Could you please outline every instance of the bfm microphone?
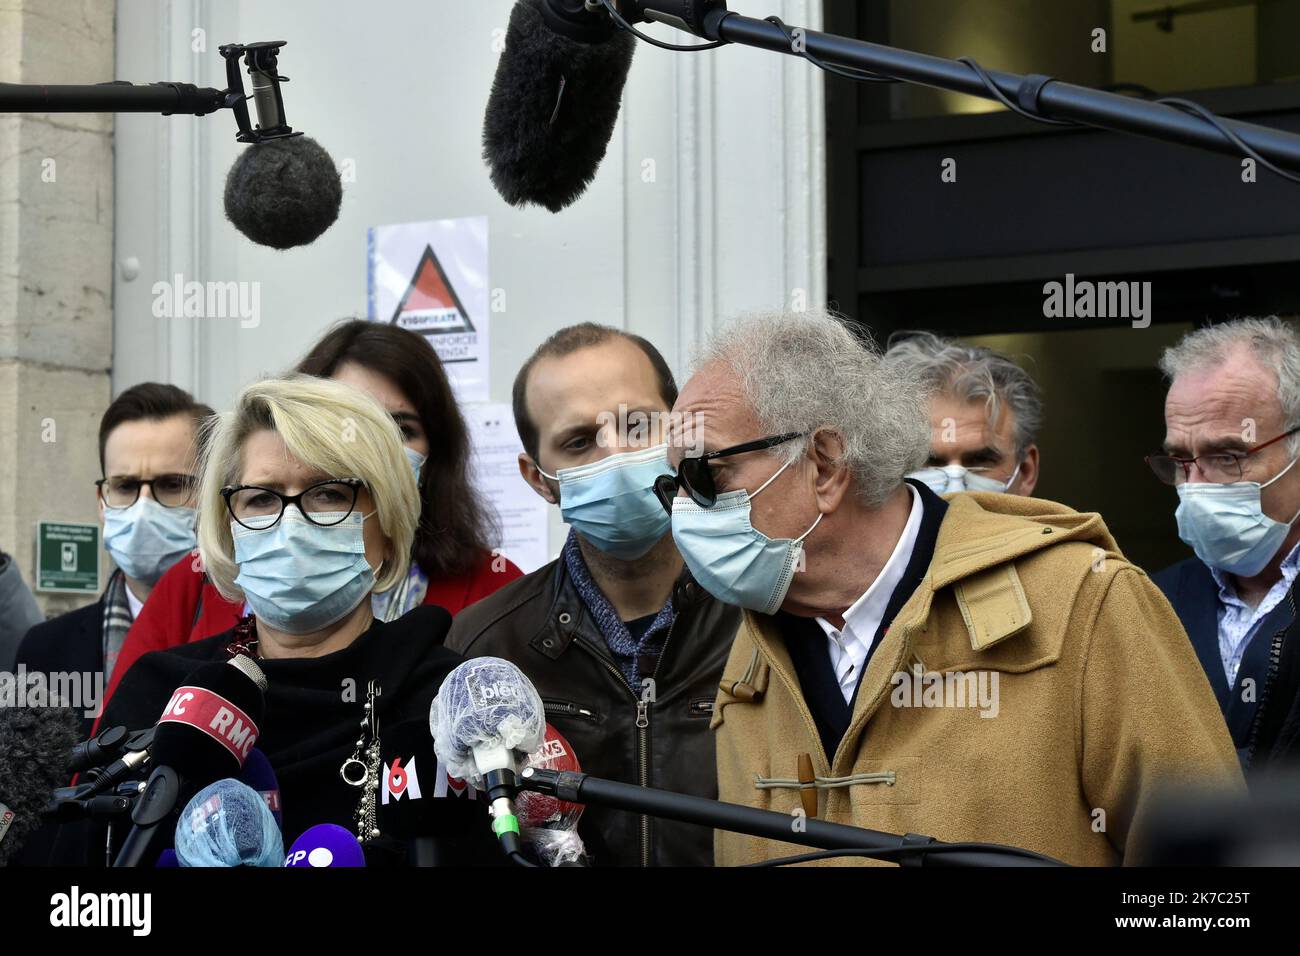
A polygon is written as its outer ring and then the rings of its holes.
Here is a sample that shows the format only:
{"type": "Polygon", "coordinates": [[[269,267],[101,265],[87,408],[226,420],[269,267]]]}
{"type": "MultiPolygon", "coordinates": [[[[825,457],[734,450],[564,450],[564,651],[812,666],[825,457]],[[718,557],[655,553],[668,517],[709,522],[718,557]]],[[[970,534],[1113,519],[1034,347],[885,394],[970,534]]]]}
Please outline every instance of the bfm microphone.
{"type": "Polygon", "coordinates": [[[237,779],[260,794],[278,825],[283,826],[281,797],[277,777],[273,768],[268,759],[260,750],[254,747],[250,750],[237,779]]]}
{"type": "Polygon", "coordinates": [[[3,707],[0,711],[0,866],[4,866],[18,854],[24,841],[42,824],[42,815],[53,791],[68,781],[71,753],[81,737],[81,717],[75,709],[62,707],[47,708],[3,707]]]}
{"type": "Polygon", "coordinates": [[[334,824],[319,824],[308,829],[293,843],[283,863],[285,868],[352,868],[365,867],[364,853],[355,836],[344,827],[334,824]]]}
{"type": "Polygon", "coordinates": [[[544,706],[535,688],[515,665],[499,658],[483,657],[465,661],[448,674],[430,708],[430,727],[437,756],[453,777],[463,779],[488,793],[494,830],[508,856],[517,857],[520,848],[519,823],[512,801],[517,789],[516,774],[521,757],[538,749],[545,736],[544,706]]]}
{"type": "Polygon", "coordinates": [[[376,802],[379,830],[409,843],[413,864],[419,868],[450,864],[445,838],[464,836],[482,821],[482,807],[475,798],[475,791],[462,780],[453,780],[435,753],[433,740],[426,723],[408,720],[385,731],[382,740],[380,777],[376,802]]]}
{"type": "MultiPolygon", "coordinates": [[[[486,110],[482,150],[495,188],[505,201],[516,206],[536,204],[556,213],[577,200],[594,178],[613,134],[636,42],[632,34],[619,28],[598,0],[519,0],[513,9],[486,110]]],[[[706,14],[725,5],[721,0],[618,0],[619,13],[628,24],[658,20],[701,35],[706,14]]]]}
{"type": "MultiPolygon", "coordinates": [[[[521,825],[521,836],[524,843],[543,864],[549,866],[588,866],[585,847],[577,832],[577,827],[584,805],[563,800],[555,796],[525,790],[516,797],[516,806],[521,825]]],[[[527,757],[524,768],[537,768],[561,772],[581,773],[581,767],[573,748],[560,732],[548,723],[545,738],[541,746],[527,757]]]]}
{"type": "Polygon", "coordinates": [[[175,809],[185,788],[200,787],[225,777],[238,774],[259,736],[258,724],[263,716],[266,677],[253,659],[240,654],[226,662],[211,662],[199,666],[171,696],[155,729],[151,752],[153,771],[132,813],[133,827],[118,856],[114,866],[139,866],[156,829],[175,809]]]}
{"type": "Polygon", "coordinates": [[[233,779],[222,779],[200,790],[182,812],[175,831],[175,852],[180,867],[280,867],[285,856],[283,840],[279,827],[261,794],[245,784],[233,779]]]}

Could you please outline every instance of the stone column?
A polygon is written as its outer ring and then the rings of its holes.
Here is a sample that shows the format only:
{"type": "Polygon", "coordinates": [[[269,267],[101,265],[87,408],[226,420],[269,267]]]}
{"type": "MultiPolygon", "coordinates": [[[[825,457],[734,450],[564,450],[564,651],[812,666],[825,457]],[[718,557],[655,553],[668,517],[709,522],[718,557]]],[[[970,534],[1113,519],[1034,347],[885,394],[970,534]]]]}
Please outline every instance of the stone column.
{"type": "MultiPolygon", "coordinates": [[[[30,587],[33,583],[36,520],[96,521],[93,481],[100,476],[97,442],[98,421],[109,401],[112,354],[113,181],[113,116],[109,114],[0,114],[0,547],[12,554],[30,587]]],[[[95,0],[12,0],[0,8],[0,83],[98,83],[115,78],[114,4],[95,0]]],[[[36,594],[50,616],[90,602],[93,597],[36,594]]],[[[101,575],[109,565],[101,550],[101,575]]]]}

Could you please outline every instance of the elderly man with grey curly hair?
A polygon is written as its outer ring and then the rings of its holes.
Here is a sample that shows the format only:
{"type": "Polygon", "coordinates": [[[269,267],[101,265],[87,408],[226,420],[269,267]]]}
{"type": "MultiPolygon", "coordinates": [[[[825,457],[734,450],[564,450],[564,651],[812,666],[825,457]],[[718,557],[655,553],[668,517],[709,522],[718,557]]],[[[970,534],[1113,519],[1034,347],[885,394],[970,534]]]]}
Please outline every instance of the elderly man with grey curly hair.
{"type": "Polygon", "coordinates": [[[883,359],[920,384],[928,393],[931,439],[926,466],[908,475],[940,494],[964,491],[993,491],[1032,496],[1039,477],[1039,450],[1036,439],[1043,420],[1042,394],[1035,380],[1010,357],[991,349],[924,332],[906,332],[894,334],[883,359]]]}
{"type": "MultiPolygon", "coordinates": [[[[842,320],[827,314],[749,315],[724,328],[704,350],[673,411],[693,426],[692,447],[670,441],[670,474],[655,487],[671,516],[674,539],[696,581],[720,599],[745,609],[714,707],[720,800],[792,814],[792,829],[809,816],[883,831],[1017,846],[1074,864],[1107,865],[1136,859],[1155,792],[1193,782],[1240,790],[1240,769],[1208,684],[1169,604],[1144,574],[1125,560],[1100,517],[1031,498],[975,493],[942,498],[905,475],[925,461],[930,437],[924,390],[842,320]]],[[[790,855],[796,846],[718,831],[714,862],[733,865],[790,855]]]]}

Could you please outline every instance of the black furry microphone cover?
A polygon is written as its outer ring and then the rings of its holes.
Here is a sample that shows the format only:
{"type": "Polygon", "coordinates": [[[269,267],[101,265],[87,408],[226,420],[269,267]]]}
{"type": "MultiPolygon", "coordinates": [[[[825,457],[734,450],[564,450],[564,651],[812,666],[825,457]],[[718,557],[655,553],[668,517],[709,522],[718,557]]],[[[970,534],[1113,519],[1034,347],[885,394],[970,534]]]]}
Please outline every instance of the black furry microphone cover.
{"type": "Polygon", "coordinates": [[[225,184],[224,201],[226,216],[240,232],[255,243],[282,250],[308,244],[320,236],[337,219],[342,199],[341,178],[329,153],[310,137],[298,136],[271,140],[248,146],[230,170],[225,184]]]}
{"type": "Polygon", "coordinates": [[[0,707],[0,805],[0,815],[5,814],[5,806],[13,815],[7,831],[0,838],[0,866],[4,866],[19,853],[26,838],[42,825],[41,812],[49,800],[53,790],[69,782],[70,751],[80,741],[81,717],[77,709],[65,707],[0,707]]]}
{"type": "Polygon", "coordinates": [[[543,17],[540,0],[519,0],[513,9],[486,110],[483,135],[485,156],[496,191],[509,203],[518,207],[532,202],[556,213],[577,199],[594,178],[612,136],[634,50],[634,36],[617,30],[600,42],[582,43],[554,33],[543,17]]]}

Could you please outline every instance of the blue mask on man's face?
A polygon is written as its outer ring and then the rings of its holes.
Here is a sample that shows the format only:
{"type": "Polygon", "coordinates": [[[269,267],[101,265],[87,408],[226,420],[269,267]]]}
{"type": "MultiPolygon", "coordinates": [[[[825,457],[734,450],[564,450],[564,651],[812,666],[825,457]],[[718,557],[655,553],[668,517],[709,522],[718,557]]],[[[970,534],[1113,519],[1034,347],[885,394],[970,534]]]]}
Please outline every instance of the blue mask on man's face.
{"type": "Polygon", "coordinates": [[[157,583],[162,574],[196,547],[196,510],[191,507],[164,507],[142,493],[133,505],[123,508],[104,508],[104,546],[119,567],[128,577],[151,586],[157,583]]]}
{"type": "Polygon", "coordinates": [[[930,466],[906,475],[928,486],[931,490],[940,495],[956,492],[1008,492],[1019,476],[1020,464],[1008,479],[1004,480],[990,477],[979,472],[960,465],[948,465],[946,466],[930,466]]]}
{"type": "Polygon", "coordinates": [[[673,498],[672,531],[677,547],[696,582],[721,602],[766,614],[774,614],[783,603],[795,573],[802,565],[802,541],[816,528],[822,517],[820,512],[810,528],[796,539],[772,539],[751,525],[751,501],[791,465],[792,461],[785,464],[751,495],[744,489],[719,494],[713,506],[704,508],[687,496],[673,498]]]}
{"type": "Polygon", "coordinates": [[[601,551],[621,560],[634,560],[643,556],[670,531],[670,519],[658,501],[653,488],[655,479],[667,470],[667,445],[659,445],[650,448],[613,455],[586,465],[561,469],[554,475],[541,472],[546,477],[559,482],[561,513],[564,521],[601,551]]]}
{"type": "Polygon", "coordinates": [[[1241,577],[1252,577],[1260,572],[1276,555],[1299,513],[1284,524],[1264,514],[1261,502],[1261,491],[1288,472],[1299,459],[1293,459],[1289,465],[1266,483],[1242,481],[1221,484],[1208,482],[1184,483],[1176,487],[1180,500],[1176,517],[1180,537],[1206,565],[1241,577]]]}

